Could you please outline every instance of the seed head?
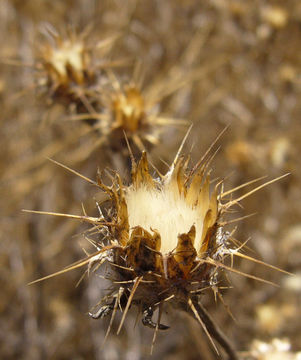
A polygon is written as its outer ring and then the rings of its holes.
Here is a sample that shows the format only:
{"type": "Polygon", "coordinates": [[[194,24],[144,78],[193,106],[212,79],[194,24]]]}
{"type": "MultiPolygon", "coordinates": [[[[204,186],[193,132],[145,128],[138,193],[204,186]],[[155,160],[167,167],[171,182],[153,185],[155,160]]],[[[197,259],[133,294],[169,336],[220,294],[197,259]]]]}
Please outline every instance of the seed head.
{"type": "Polygon", "coordinates": [[[48,96],[48,99],[67,106],[74,104],[80,106],[76,113],[83,112],[91,112],[92,107],[96,101],[96,93],[95,89],[101,88],[107,81],[103,69],[113,65],[106,59],[107,53],[116,39],[116,36],[109,37],[101,41],[92,43],[91,38],[91,28],[88,27],[79,33],[69,27],[63,33],[59,33],[50,25],[44,30],[45,40],[39,44],[36,67],[39,69],[38,84],[39,88],[44,94],[48,96]]]}
{"type": "Polygon", "coordinates": [[[74,91],[74,87],[83,85],[83,84],[91,82],[94,76],[93,71],[92,56],[92,52],[87,43],[87,33],[83,33],[79,35],[69,29],[68,30],[65,36],[60,35],[53,29],[47,31],[47,40],[40,45],[39,52],[39,63],[40,67],[43,71],[44,75],[40,81],[42,83],[54,94],[65,93],[65,95],[71,95],[74,91]]]}
{"type": "Polygon", "coordinates": [[[112,126],[115,128],[121,128],[128,132],[134,133],[143,125],[143,121],[145,116],[145,102],[143,97],[139,89],[134,85],[130,84],[124,86],[124,92],[120,91],[113,94],[111,103],[113,115],[114,122],[112,126]]]}
{"type": "Polygon", "coordinates": [[[97,126],[106,138],[106,140],[113,149],[126,149],[125,133],[131,146],[135,152],[141,153],[145,148],[149,149],[153,146],[158,145],[162,134],[169,126],[181,127],[183,128],[187,126],[188,122],[183,119],[170,118],[160,112],[160,97],[149,96],[149,93],[156,92],[156,85],[150,85],[148,89],[143,89],[138,81],[120,81],[111,73],[111,88],[104,90],[101,97],[103,106],[102,112],[99,116],[99,121],[97,126]]]}
{"type": "Polygon", "coordinates": [[[93,232],[97,231],[98,239],[94,244],[97,249],[95,253],[63,270],[46,278],[59,274],[84,265],[88,265],[88,272],[96,270],[106,262],[106,274],[112,284],[111,289],[103,300],[104,305],[91,317],[97,318],[102,317],[112,312],[112,320],[118,308],[123,309],[123,315],[118,332],[121,328],[130,305],[136,305],[143,315],[142,321],[144,325],[163,330],[168,328],[160,323],[162,307],[167,302],[178,308],[191,311],[201,324],[206,333],[210,336],[204,322],[211,321],[206,314],[201,317],[199,313],[202,309],[198,303],[200,294],[211,288],[220,298],[219,287],[220,268],[268,283],[268,281],[243,273],[224,263],[225,258],[237,256],[266,265],[262,262],[239,252],[241,247],[224,228],[227,223],[223,218],[228,211],[241,200],[276,179],[259,186],[248,193],[234,200],[224,201],[226,197],[242,187],[258,180],[252,181],[224,193],[221,181],[210,189],[210,178],[208,167],[212,159],[207,153],[195,166],[191,167],[189,157],[177,155],[166,175],[151,176],[146,152],[143,152],[140,160],[137,164],[132,156],[132,177],[130,185],[123,185],[120,175],[116,172],[111,186],[106,186],[98,175],[97,182],[85,179],[103,190],[107,196],[106,210],[99,208],[100,213],[99,217],[78,216],[61,214],[56,215],[80,219],[93,224],[93,232]],[[158,307],[159,315],[157,323],[153,322],[152,314],[158,307]]]}

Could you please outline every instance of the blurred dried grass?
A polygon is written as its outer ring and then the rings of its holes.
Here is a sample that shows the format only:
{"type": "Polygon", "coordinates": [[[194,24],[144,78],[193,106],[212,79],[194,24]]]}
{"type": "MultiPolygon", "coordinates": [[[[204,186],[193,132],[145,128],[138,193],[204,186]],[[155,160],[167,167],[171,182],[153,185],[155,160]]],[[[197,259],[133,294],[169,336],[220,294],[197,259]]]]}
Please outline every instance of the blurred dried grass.
{"type": "MultiPolygon", "coordinates": [[[[219,142],[221,148],[213,164],[215,175],[226,178],[229,188],[262,175],[277,176],[289,171],[291,176],[244,200],[241,215],[257,212],[256,216],[240,223],[236,235],[241,241],[251,237],[249,245],[261,259],[295,273],[297,277],[287,277],[245,261],[238,264],[241,270],[279,283],[281,288],[273,288],[244,278],[231,276],[234,288],[224,292],[224,298],[238,322],[233,322],[222,305],[216,306],[212,297],[204,298],[204,303],[244,357],[263,359],[254,349],[255,339],[269,343],[275,338],[287,338],[294,352],[300,351],[301,335],[300,312],[301,286],[301,189],[300,185],[301,121],[300,93],[301,87],[301,5],[298,0],[278,1],[262,1],[214,0],[202,3],[196,0],[138,1],[86,1],[70,0],[66,2],[2,0],[0,8],[1,65],[0,72],[1,136],[0,186],[1,208],[0,276],[2,293],[0,299],[0,355],[6,359],[66,359],[148,359],[152,332],[139,326],[134,329],[134,319],[130,320],[121,336],[112,335],[104,348],[100,347],[108,321],[95,322],[87,316],[87,311],[99,300],[102,280],[94,279],[75,287],[80,274],[75,272],[28,288],[27,282],[62,268],[82,256],[81,246],[87,246],[79,235],[82,229],[76,222],[21,213],[22,208],[75,213],[81,213],[81,202],[93,212],[93,188],[47,161],[46,157],[53,157],[94,179],[98,167],[122,167],[122,160],[107,149],[99,147],[90,154],[89,149],[98,139],[86,123],[58,121],[65,109],[43,103],[32,88],[34,73],[30,67],[5,65],[6,59],[16,59],[26,65],[34,62],[34,45],[38,38],[41,25],[46,21],[61,30],[70,23],[81,29],[92,23],[94,39],[101,39],[108,34],[119,33],[120,37],[112,49],[112,58],[140,60],[144,70],[144,83],[160,90],[162,78],[175,84],[193,72],[195,78],[161,100],[160,111],[176,118],[185,118],[194,123],[193,134],[187,147],[195,158],[205,151],[216,136],[227,124],[231,126],[219,142]]],[[[182,359],[215,358],[197,324],[183,315],[170,311],[166,320],[173,328],[167,333],[159,335],[153,358],[182,359]]],[[[160,159],[170,162],[184,133],[169,128],[157,147],[153,149],[152,158],[159,169],[164,166],[160,159]]],[[[116,72],[131,78],[133,65],[116,72]]]]}

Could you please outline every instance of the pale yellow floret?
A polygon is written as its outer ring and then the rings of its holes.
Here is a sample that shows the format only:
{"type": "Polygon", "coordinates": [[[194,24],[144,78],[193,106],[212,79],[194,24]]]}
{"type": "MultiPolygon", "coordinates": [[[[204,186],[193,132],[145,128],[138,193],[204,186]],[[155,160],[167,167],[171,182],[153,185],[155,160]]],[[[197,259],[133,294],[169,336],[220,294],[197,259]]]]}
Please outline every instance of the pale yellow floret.
{"type": "Polygon", "coordinates": [[[184,197],[177,194],[169,188],[157,189],[142,186],[138,188],[130,187],[126,194],[126,199],[128,211],[129,223],[131,231],[133,227],[140,226],[150,232],[156,229],[161,236],[161,253],[166,254],[172,251],[176,248],[179,234],[187,233],[194,224],[196,228],[196,237],[194,245],[196,249],[200,249],[203,226],[203,218],[197,208],[194,208],[186,202],[184,197]]]}

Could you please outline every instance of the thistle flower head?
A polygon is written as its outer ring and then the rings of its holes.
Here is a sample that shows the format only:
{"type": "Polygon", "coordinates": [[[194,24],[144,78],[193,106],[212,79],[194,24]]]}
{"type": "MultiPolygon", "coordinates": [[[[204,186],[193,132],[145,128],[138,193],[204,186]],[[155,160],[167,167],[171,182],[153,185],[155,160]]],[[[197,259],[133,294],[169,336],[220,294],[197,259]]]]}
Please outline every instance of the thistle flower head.
{"type": "Polygon", "coordinates": [[[168,299],[176,306],[185,306],[191,297],[205,289],[216,284],[216,260],[222,260],[227,253],[229,236],[224,231],[220,220],[224,211],[218,195],[218,185],[210,192],[210,179],[206,171],[208,161],[189,170],[189,158],[177,156],[172,166],[165,176],[153,177],[150,173],[146,152],[143,152],[140,162],[132,162],[132,183],[128,186],[123,185],[120,176],[116,175],[111,187],[104,185],[99,176],[98,184],[109,196],[111,204],[109,213],[94,221],[94,225],[105,231],[105,240],[99,253],[90,259],[89,266],[97,266],[106,261],[112,266],[111,271],[117,282],[111,295],[117,299],[122,288],[122,296],[127,300],[126,311],[131,304],[138,305],[144,314],[143,323],[152,327],[151,313],[168,299]],[[121,279],[122,285],[118,284],[121,279]]]}
{"type": "Polygon", "coordinates": [[[77,35],[74,31],[68,30],[65,36],[62,36],[52,29],[47,32],[48,41],[41,44],[39,51],[40,57],[39,63],[45,74],[45,82],[47,82],[47,86],[53,89],[53,91],[58,91],[63,89],[71,91],[72,86],[77,85],[81,85],[93,78],[92,50],[87,43],[87,31],[77,35]]]}
{"type": "Polygon", "coordinates": [[[103,71],[104,68],[112,66],[112,63],[105,58],[117,36],[108,37],[91,45],[91,28],[87,27],[81,32],[76,32],[73,28],[67,27],[64,33],[58,33],[54,28],[49,25],[44,32],[46,39],[39,44],[36,66],[39,70],[38,85],[41,90],[48,95],[49,99],[55,99],[56,102],[69,105],[73,103],[83,104],[84,106],[78,109],[77,114],[81,111],[91,112],[91,108],[90,104],[94,105],[97,100],[95,90],[96,86],[100,88],[106,83],[106,77],[103,71]]]}
{"type": "Polygon", "coordinates": [[[98,269],[103,263],[107,263],[108,275],[112,283],[111,291],[103,300],[104,304],[93,317],[99,318],[113,311],[112,320],[119,306],[124,310],[118,333],[121,328],[130,305],[136,305],[143,314],[143,324],[157,329],[167,329],[165,325],[160,324],[160,318],[163,305],[168,302],[179,308],[190,309],[199,321],[209,336],[198,309],[198,296],[208,288],[221,297],[218,290],[219,269],[223,269],[265,282],[270,282],[242,272],[224,264],[224,258],[238,256],[265,265],[266,264],[241,253],[230,235],[223,227],[227,224],[223,218],[230,208],[244,198],[277,179],[272,180],[233,200],[226,201],[225,198],[243,186],[249,185],[253,181],[223,193],[220,182],[211,189],[208,167],[212,158],[207,153],[195,166],[191,167],[189,157],[177,155],[168,172],[164,175],[151,176],[146,152],[143,152],[140,161],[136,163],[132,155],[132,179],[130,185],[124,185],[119,174],[116,172],[111,186],[104,185],[99,175],[97,182],[84,178],[101,189],[107,194],[108,203],[104,211],[99,206],[100,216],[96,217],[56,214],[86,221],[93,224],[93,231],[97,231],[99,236],[95,244],[97,252],[63,270],[46,278],[59,274],[84,265],[88,265],[88,272],[98,269]],[[159,317],[156,324],[152,319],[153,311],[159,307],[159,317]]]}
{"type": "Polygon", "coordinates": [[[168,126],[173,125],[179,127],[187,126],[187,121],[183,119],[170,118],[161,113],[160,104],[160,96],[154,97],[151,93],[156,91],[156,85],[143,89],[139,80],[123,81],[118,80],[114,73],[109,74],[112,87],[103,91],[101,95],[103,107],[102,112],[99,116],[99,121],[98,126],[102,133],[113,148],[120,148],[121,143],[124,149],[126,148],[125,133],[133,149],[141,151],[152,146],[158,145],[161,135],[168,126]]]}
{"type": "Polygon", "coordinates": [[[111,104],[114,115],[114,120],[113,127],[116,128],[120,127],[128,132],[134,132],[138,130],[142,125],[143,119],[145,115],[145,102],[143,97],[139,89],[133,84],[129,84],[124,86],[124,91],[119,91],[113,94],[111,104]]]}
{"type": "Polygon", "coordinates": [[[53,83],[59,83],[62,85],[67,85],[73,81],[79,84],[83,82],[88,63],[90,58],[87,49],[85,49],[84,43],[78,39],[73,37],[65,39],[57,38],[56,39],[54,48],[48,44],[44,49],[44,65],[48,72],[50,79],[53,83]]]}

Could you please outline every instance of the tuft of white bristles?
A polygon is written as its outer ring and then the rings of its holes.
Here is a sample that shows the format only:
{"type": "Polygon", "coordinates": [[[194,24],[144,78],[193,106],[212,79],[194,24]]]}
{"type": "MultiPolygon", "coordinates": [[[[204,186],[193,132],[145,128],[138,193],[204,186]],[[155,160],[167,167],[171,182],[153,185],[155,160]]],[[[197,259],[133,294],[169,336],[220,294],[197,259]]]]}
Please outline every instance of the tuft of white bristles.
{"type": "Polygon", "coordinates": [[[145,186],[142,186],[137,189],[133,187],[128,189],[126,196],[129,220],[129,224],[131,229],[137,225],[152,233],[151,229],[158,231],[161,236],[161,254],[167,254],[176,248],[178,239],[178,235],[188,232],[193,224],[196,228],[196,237],[194,245],[197,250],[200,249],[203,224],[203,218],[197,208],[194,208],[187,203],[184,198],[167,187],[160,189],[151,189],[145,186]]]}

